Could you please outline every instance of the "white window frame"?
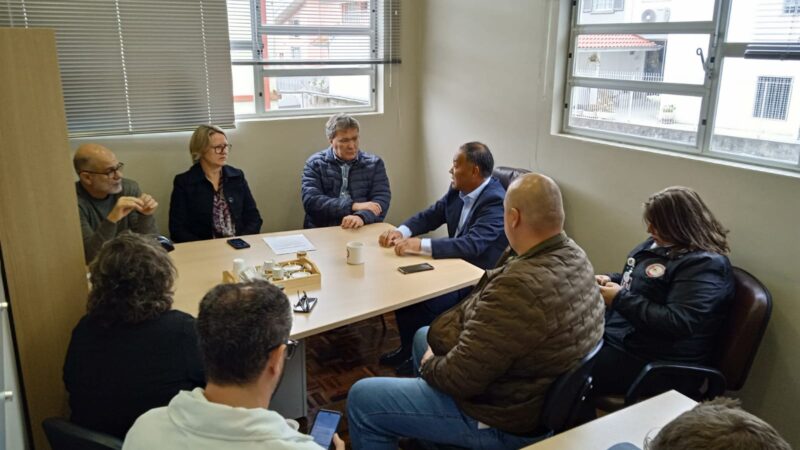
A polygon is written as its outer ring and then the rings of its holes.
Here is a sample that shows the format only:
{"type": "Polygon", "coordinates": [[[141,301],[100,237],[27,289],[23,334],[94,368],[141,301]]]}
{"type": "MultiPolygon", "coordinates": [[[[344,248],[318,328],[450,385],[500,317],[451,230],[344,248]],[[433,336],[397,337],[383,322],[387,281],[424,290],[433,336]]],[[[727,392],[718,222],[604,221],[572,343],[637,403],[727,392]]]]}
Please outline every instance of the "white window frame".
{"type": "MultiPolygon", "coordinates": [[[[236,114],[236,120],[243,120],[328,115],[339,112],[352,113],[365,113],[378,111],[378,98],[380,73],[378,64],[367,64],[354,62],[346,67],[344,63],[337,63],[338,67],[326,66],[318,68],[308,68],[312,63],[300,64],[293,62],[266,64],[232,60],[232,65],[252,66],[253,70],[255,114],[236,114]],[[280,109],[265,111],[265,100],[270,94],[263,91],[263,78],[268,77],[331,76],[346,76],[349,75],[365,75],[370,77],[370,96],[368,105],[351,107],[280,109]]],[[[230,50],[251,50],[254,60],[260,59],[259,38],[262,34],[279,35],[317,35],[321,34],[340,35],[368,35],[374,49],[381,38],[378,34],[379,0],[369,0],[370,8],[370,28],[345,26],[325,27],[316,26],[304,29],[293,26],[262,25],[258,19],[260,15],[260,0],[251,0],[251,9],[252,39],[244,46],[238,46],[232,41],[230,50]]]]}
{"type": "Polygon", "coordinates": [[[732,0],[715,0],[712,19],[708,21],[682,22],[587,24],[577,24],[581,11],[581,0],[574,0],[572,4],[566,78],[563,102],[562,133],[602,140],[702,156],[717,159],[730,160],[753,165],[784,169],[800,172],[800,160],[797,164],[767,160],[751,156],[712,151],[711,145],[722,74],[725,58],[745,58],[745,51],[754,43],[739,43],[725,42],[723,38],[727,33],[732,0]],[[691,84],[603,79],[573,76],[574,71],[577,36],[587,34],[705,34],[710,36],[708,53],[705,57],[705,75],[703,84],[691,84]],[[569,126],[571,96],[574,87],[626,90],[698,97],[702,100],[694,145],[693,145],[569,126]]]}

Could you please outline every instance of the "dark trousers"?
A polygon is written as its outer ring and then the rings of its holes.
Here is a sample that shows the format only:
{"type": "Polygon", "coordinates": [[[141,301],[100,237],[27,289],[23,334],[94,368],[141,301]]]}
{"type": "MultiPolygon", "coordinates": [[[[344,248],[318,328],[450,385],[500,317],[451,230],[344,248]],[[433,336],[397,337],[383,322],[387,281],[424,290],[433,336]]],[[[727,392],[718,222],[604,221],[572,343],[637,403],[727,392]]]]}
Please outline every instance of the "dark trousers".
{"type": "Polygon", "coordinates": [[[410,356],[411,352],[414,335],[418,329],[424,326],[428,326],[439,315],[457,304],[471,292],[472,287],[468,287],[445,294],[423,302],[399,309],[395,313],[402,347],[410,356]]]}
{"type": "Polygon", "coordinates": [[[594,389],[595,395],[624,395],[627,391],[648,361],[638,357],[606,341],[597,357],[595,365],[592,372],[594,389]]]}

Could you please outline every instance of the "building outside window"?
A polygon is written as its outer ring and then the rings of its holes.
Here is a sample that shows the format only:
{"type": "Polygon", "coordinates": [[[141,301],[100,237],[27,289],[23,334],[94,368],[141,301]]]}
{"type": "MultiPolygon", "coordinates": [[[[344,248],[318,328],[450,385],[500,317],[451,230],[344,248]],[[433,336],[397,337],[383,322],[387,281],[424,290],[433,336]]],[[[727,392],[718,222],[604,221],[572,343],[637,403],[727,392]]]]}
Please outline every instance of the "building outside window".
{"type": "Polygon", "coordinates": [[[758,79],[754,106],[753,109],[753,117],[768,119],[786,120],[788,103],[790,98],[792,79],[787,77],[779,77],[759,76],[758,79]]]}
{"type": "Polygon", "coordinates": [[[800,14],[800,0],[784,0],[783,12],[786,14],[800,14]]]}
{"type": "Polygon", "coordinates": [[[234,105],[237,118],[290,115],[323,114],[335,111],[359,112],[376,110],[377,103],[379,63],[386,59],[383,45],[397,29],[389,29],[385,26],[390,17],[388,12],[396,1],[384,0],[228,0],[229,26],[233,72],[234,105]]]}
{"type": "Polygon", "coordinates": [[[594,14],[595,0],[582,0],[573,8],[563,126],[563,132],[613,141],[800,171],[800,97],[791,82],[800,72],[800,47],[800,16],[785,15],[785,3],[770,0],[628,0],[623,11],[615,12],[610,22],[608,15],[594,14]]]}

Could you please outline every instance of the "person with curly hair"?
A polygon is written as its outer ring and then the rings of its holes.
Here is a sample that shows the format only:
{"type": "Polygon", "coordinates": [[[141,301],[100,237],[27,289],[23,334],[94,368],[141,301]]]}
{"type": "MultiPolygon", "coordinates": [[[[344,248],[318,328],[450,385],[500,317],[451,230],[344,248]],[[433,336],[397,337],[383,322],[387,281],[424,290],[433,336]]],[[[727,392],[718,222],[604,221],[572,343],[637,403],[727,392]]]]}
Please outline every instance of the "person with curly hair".
{"type": "Polygon", "coordinates": [[[64,366],[63,379],[70,396],[71,420],[81,426],[123,438],[138,416],[152,408],[165,405],[180,391],[205,386],[205,373],[199,351],[194,319],[189,314],[171,309],[175,268],[166,252],[152,237],[126,232],[105,243],[89,268],[91,285],[86,314],[73,330],[64,366]]]}

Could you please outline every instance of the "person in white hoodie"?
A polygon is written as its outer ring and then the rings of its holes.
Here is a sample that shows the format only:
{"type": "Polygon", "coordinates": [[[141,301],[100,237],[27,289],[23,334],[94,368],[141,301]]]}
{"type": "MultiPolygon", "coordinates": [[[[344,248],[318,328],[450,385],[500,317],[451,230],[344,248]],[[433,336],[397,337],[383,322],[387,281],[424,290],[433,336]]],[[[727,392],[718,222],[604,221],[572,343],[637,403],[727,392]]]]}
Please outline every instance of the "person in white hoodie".
{"type": "MultiPolygon", "coordinates": [[[[293,323],[289,300],[279,288],[262,280],[250,283],[224,284],[211,289],[201,301],[197,321],[197,330],[207,377],[207,387],[179,392],[166,407],[152,409],[138,418],[126,436],[123,450],[180,449],[206,450],[215,449],[247,450],[252,449],[295,450],[319,450],[320,446],[309,436],[300,433],[290,426],[280,414],[268,409],[270,400],[281,379],[285,360],[292,357],[296,343],[288,338],[293,323]]],[[[345,446],[341,439],[335,434],[334,443],[336,450],[344,450],[345,446]]]]}

